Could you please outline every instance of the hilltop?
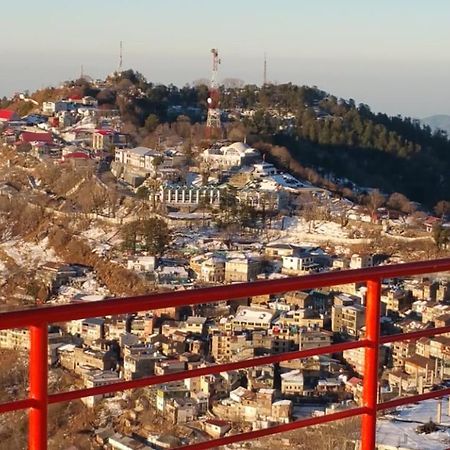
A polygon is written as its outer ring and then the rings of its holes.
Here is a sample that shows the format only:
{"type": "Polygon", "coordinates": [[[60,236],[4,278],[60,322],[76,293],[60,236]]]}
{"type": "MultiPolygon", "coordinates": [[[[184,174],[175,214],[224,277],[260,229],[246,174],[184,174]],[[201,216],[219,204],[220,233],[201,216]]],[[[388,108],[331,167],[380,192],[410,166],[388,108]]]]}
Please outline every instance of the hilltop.
{"type": "MultiPolygon", "coordinates": [[[[373,113],[368,105],[355,103],[352,99],[338,98],[315,87],[299,86],[289,83],[278,85],[268,84],[261,87],[251,85],[221,88],[221,107],[223,111],[224,136],[236,140],[247,138],[248,142],[256,146],[266,144],[265,148],[272,154],[272,145],[286,147],[282,158],[272,155],[274,161],[282,168],[297,168],[297,172],[313,174],[314,179],[320,178],[339,183],[343,180],[347,188],[377,188],[387,194],[398,192],[431,208],[437,201],[450,199],[450,181],[447,175],[450,168],[450,143],[445,133],[413,118],[373,113]]],[[[38,91],[30,96],[36,103],[54,99],[63,93],[69,96],[89,96],[96,99],[100,108],[118,110],[123,124],[122,130],[128,133],[136,145],[154,146],[161,137],[174,132],[187,140],[186,146],[201,145],[204,138],[204,122],[206,118],[208,89],[206,85],[185,86],[181,88],[151,83],[132,69],[108,77],[105,81],[76,80],[58,88],[38,91]]],[[[0,107],[11,107],[22,112],[33,112],[34,102],[0,101],[0,107]]]]}

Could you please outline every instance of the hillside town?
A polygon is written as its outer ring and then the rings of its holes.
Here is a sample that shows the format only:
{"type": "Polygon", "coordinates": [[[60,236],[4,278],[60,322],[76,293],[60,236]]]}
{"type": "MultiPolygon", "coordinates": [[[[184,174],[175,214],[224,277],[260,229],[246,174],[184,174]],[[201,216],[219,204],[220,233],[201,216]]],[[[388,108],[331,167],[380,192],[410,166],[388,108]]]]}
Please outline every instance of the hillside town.
{"type": "MultiPolygon", "coordinates": [[[[23,95],[19,102],[32,102],[32,112],[21,117],[12,109],[0,109],[0,205],[1,217],[0,266],[3,309],[88,302],[126,295],[175,291],[368,267],[412,260],[446,250],[447,241],[440,239],[450,227],[445,214],[438,215],[411,201],[398,207],[378,190],[334,178],[334,184],[350,185],[366,199],[358,203],[279,167],[259,145],[230,137],[194,143],[192,126],[186,136],[182,115],[170,130],[161,126],[152,146],[139,142],[125,130],[119,111],[101,108],[94,97],[82,96],[67,87],[62,97],[40,103],[23,95]],[[28,215],[16,216],[18,204],[28,215]],[[54,224],[44,232],[44,222],[54,224]]],[[[320,347],[365,338],[366,286],[361,282],[327,288],[248,297],[188,307],[173,307],[118,316],[93,317],[52,325],[49,329],[48,361],[51,381],[65,379],[69,386],[87,388],[286,352],[320,347]]],[[[137,394],[129,392],[82,398],[84,411],[102,411],[90,434],[56,434],[54,448],[158,449],[170,448],[343,410],[362,404],[362,382],[364,375],[364,348],[203,376],[142,388],[137,394]],[[85,447],[77,447],[77,439],[86,439],[85,447]]],[[[381,346],[379,364],[379,397],[385,401],[410,393],[421,393],[448,385],[450,378],[450,334],[381,346]]],[[[450,286],[447,273],[427,277],[383,280],[381,302],[383,335],[450,325],[450,286]]],[[[431,418],[437,430],[429,435],[416,434],[417,423],[404,417],[415,413],[396,408],[379,419],[384,448],[449,448],[449,404],[430,400],[427,412],[417,413],[426,424],[431,418]]],[[[0,330],[0,350],[20,356],[29,350],[28,329],[0,330]]],[[[289,127],[291,112],[279,110],[269,112],[289,127]]],[[[251,115],[251,111],[230,109],[227,114],[251,115]]],[[[317,120],[327,120],[326,113],[317,109],[317,120]]],[[[255,440],[246,448],[264,448],[255,440]]],[[[106,80],[97,84],[107,90],[106,80]]],[[[350,433],[349,442],[359,439],[350,433]]]]}

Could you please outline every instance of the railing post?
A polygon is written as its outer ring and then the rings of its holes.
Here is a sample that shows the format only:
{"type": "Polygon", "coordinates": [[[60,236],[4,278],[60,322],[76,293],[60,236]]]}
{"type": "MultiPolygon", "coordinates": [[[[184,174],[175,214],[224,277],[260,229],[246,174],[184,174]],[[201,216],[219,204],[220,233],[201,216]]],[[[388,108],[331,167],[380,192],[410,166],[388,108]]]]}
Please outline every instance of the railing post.
{"type": "Polygon", "coordinates": [[[378,390],[378,361],[379,347],[380,325],[380,306],[381,280],[367,280],[366,313],[365,325],[366,327],[366,338],[369,342],[368,346],[365,350],[364,373],[363,382],[363,400],[364,406],[368,408],[369,412],[363,415],[362,420],[361,440],[362,442],[361,450],[374,450],[376,443],[377,396],[378,390]]]}
{"type": "Polygon", "coordinates": [[[47,323],[40,323],[29,326],[30,334],[30,347],[29,374],[30,396],[34,403],[29,412],[29,450],[47,450],[47,420],[48,398],[48,327],[47,323]]]}

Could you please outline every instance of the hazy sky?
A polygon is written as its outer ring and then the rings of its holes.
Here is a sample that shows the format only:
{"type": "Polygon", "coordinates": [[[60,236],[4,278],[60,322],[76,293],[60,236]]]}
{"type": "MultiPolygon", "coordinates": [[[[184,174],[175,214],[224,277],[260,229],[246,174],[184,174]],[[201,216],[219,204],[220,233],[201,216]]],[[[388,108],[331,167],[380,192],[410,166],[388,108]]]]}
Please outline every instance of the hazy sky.
{"type": "Polygon", "coordinates": [[[119,40],[124,40],[124,67],[139,70],[151,81],[181,85],[210,75],[210,49],[217,46],[221,55],[220,78],[233,77],[260,84],[263,76],[263,54],[268,54],[268,77],[270,81],[315,85],[336,95],[367,103],[374,109],[418,117],[441,113],[450,113],[450,0],[230,0],[224,1],[180,0],[79,0],[72,2],[57,0],[23,0],[19,2],[5,2],[0,8],[0,95],[9,95],[16,91],[34,89],[77,77],[83,63],[85,73],[95,77],[103,77],[118,67],[119,40]]]}

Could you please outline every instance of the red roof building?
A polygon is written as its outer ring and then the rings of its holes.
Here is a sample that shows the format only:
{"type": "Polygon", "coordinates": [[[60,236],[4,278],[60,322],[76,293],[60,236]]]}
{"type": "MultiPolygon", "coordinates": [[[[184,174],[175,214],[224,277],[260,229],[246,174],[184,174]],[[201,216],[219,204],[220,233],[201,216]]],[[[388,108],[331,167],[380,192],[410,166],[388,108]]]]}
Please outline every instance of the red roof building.
{"type": "Polygon", "coordinates": [[[19,120],[20,118],[17,114],[17,113],[11,110],[7,109],[0,109],[0,122],[4,122],[8,121],[19,120]]]}
{"type": "Polygon", "coordinates": [[[62,157],[63,160],[72,159],[86,159],[84,160],[90,159],[90,156],[83,152],[73,152],[67,154],[62,157]]]}
{"type": "Polygon", "coordinates": [[[103,136],[106,136],[111,135],[115,133],[115,131],[111,129],[97,129],[96,128],[95,133],[99,134],[103,136]]]}
{"type": "Polygon", "coordinates": [[[24,143],[39,142],[46,143],[50,144],[53,143],[53,139],[51,133],[47,132],[32,132],[26,131],[20,134],[20,140],[24,143]]]}
{"type": "Polygon", "coordinates": [[[427,232],[432,232],[435,226],[436,226],[442,223],[442,221],[440,218],[432,216],[429,216],[425,219],[424,224],[425,228],[427,232]]]}

